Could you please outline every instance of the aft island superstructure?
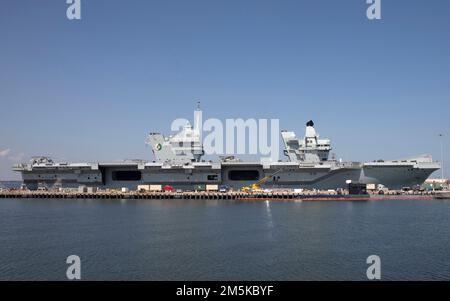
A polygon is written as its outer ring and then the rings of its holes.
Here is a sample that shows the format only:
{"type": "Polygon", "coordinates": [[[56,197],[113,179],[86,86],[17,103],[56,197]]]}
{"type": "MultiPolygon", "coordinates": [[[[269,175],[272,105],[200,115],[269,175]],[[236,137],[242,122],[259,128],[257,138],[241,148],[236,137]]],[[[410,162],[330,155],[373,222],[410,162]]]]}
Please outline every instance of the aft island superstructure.
{"type": "Polygon", "coordinates": [[[138,185],[149,184],[170,185],[176,189],[193,190],[199,185],[217,184],[224,185],[234,189],[240,189],[269,176],[270,180],[265,181],[263,188],[293,188],[330,189],[345,188],[348,182],[374,184],[381,184],[392,189],[397,189],[422,184],[429,175],[440,168],[439,164],[433,161],[431,156],[419,156],[415,158],[394,161],[354,162],[342,162],[329,157],[331,146],[331,139],[322,139],[316,132],[313,121],[306,122],[305,137],[298,139],[294,132],[282,131],[281,135],[284,145],[284,153],[289,161],[267,163],[242,161],[231,156],[222,158],[216,162],[202,160],[204,153],[199,130],[189,124],[177,135],[166,137],[159,133],[150,133],[147,142],[151,147],[155,158],[155,161],[138,160],[109,163],[75,163],[55,162],[47,157],[35,157],[28,163],[19,164],[14,167],[15,171],[21,172],[24,185],[33,190],[43,186],[48,188],[57,187],[70,187],[75,188],[81,185],[104,188],[123,188],[136,189],[138,185]]]}

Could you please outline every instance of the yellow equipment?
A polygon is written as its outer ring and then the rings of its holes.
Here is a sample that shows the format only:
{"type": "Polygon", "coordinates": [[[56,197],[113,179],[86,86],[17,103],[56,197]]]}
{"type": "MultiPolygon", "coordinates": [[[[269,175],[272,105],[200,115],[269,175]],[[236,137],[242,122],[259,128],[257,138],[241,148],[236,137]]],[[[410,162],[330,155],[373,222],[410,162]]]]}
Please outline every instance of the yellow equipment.
{"type": "Polygon", "coordinates": [[[249,192],[251,191],[260,189],[262,184],[263,184],[267,182],[275,175],[282,171],[281,169],[280,169],[275,172],[269,175],[264,177],[258,181],[248,186],[243,187],[242,186],[241,191],[245,192],[249,192]]]}

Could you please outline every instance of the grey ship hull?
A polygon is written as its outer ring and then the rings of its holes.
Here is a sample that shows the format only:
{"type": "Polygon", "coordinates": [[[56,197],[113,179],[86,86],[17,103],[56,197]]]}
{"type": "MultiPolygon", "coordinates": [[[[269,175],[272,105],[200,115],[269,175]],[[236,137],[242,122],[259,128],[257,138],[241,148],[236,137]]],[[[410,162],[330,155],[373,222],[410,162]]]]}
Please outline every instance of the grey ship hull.
{"type": "Polygon", "coordinates": [[[49,157],[35,157],[30,164],[20,164],[14,167],[14,170],[21,172],[24,184],[30,189],[38,189],[41,185],[48,188],[67,187],[75,188],[81,185],[103,188],[123,188],[136,189],[138,185],[169,185],[177,189],[192,190],[202,184],[210,184],[225,185],[236,190],[255,183],[264,178],[264,188],[293,188],[328,189],[347,188],[347,181],[371,184],[382,184],[389,188],[394,189],[422,184],[429,175],[441,167],[429,157],[420,157],[407,160],[363,163],[328,161],[328,155],[332,145],[329,139],[320,139],[314,128],[313,120],[306,123],[305,138],[299,140],[293,132],[282,131],[282,136],[289,162],[280,162],[269,164],[242,162],[227,158],[218,163],[202,162],[201,158],[204,153],[200,132],[201,112],[198,107],[194,114],[194,127],[188,124],[180,132],[173,136],[165,137],[159,133],[150,133],[147,142],[152,148],[155,162],[137,161],[117,163],[93,164],[84,163],[80,164],[54,163],[49,157]],[[265,177],[271,176],[268,182],[265,177]]]}
{"type": "Polygon", "coordinates": [[[103,188],[123,188],[136,189],[138,185],[147,184],[153,184],[170,185],[176,189],[193,190],[200,184],[210,184],[227,185],[231,188],[238,189],[256,182],[264,176],[276,173],[262,188],[293,188],[330,189],[345,188],[347,179],[355,182],[371,184],[382,184],[392,189],[397,189],[421,184],[428,178],[430,174],[439,169],[439,165],[433,162],[419,162],[412,160],[399,162],[395,161],[379,163],[353,163],[323,162],[315,164],[306,164],[290,162],[284,162],[267,165],[259,163],[237,162],[207,163],[200,162],[181,166],[172,165],[168,166],[158,163],[143,162],[137,163],[85,164],[62,164],[54,163],[42,165],[33,165],[23,164],[15,167],[14,170],[21,172],[24,184],[30,189],[38,189],[39,185],[49,188],[65,187],[75,188],[81,185],[103,188]]]}

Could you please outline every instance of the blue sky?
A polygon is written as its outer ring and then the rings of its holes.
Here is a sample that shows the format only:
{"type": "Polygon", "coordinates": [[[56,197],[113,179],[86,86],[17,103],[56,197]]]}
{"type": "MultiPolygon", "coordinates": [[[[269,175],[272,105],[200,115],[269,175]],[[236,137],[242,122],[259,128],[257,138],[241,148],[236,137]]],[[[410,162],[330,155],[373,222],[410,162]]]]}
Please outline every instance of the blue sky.
{"type": "Polygon", "coordinates": [[[331,138],[336,156],[348,160],[394,159],[427,153],[440,160],[439,133],[445,133],[445,161],[449,162],[450,138],[450,2],[445,0],[382,0],[382,21],[369,21],[366,17],[366,0],[337,1],[333,0],[283,1],[250,0],[204,1],[191,0],[167,1],[82,0],[82,21],[69,21],[66,17],[66,4],[64,0],[2,0],[0,9],[0,179],[19,178],[10,170],[13,163],[28,160],[30,156],[45,154],[60,160],[77,161],[108,161],[129,158],[152,159],[150,149],[143,144],[149,131],[158,131],[168,134],[171,120],[181,117],[191,118],[196,100],[202,101],[205,118],[280,118],[281,127],[303,134],[305,121],[313,119],[321,136],[331,138]]]}

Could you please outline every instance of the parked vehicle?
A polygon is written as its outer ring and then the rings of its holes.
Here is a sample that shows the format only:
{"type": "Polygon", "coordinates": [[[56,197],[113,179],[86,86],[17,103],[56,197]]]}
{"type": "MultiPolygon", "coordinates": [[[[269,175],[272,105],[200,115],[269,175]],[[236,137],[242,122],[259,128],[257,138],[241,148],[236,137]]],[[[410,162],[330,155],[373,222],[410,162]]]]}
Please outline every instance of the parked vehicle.
{"type": "Polygon", "coordinates": [[[229,186],[227,185],[220,185],[219,189],[219,193],[220,192],[224,193],[229,191],[229,186]]]}
{"type": "Polygon", "coordinates": [[[169,185],[165,185],[164,187],[164,191],[167,192],[175,192],[176,190],[175,188],[169,185]]]}

